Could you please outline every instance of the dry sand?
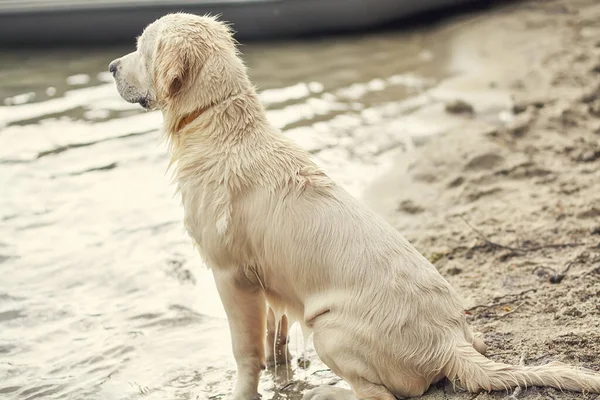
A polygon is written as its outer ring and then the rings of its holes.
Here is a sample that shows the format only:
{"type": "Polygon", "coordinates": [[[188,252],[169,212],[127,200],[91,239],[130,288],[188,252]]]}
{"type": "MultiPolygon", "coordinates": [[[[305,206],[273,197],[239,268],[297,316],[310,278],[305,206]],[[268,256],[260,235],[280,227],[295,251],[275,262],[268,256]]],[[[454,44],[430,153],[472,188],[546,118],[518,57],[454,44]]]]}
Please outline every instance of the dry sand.
{"type": "MultiPolygon", "coordinates": [[[[372,185],[367,194],[368,203],[382,214],[426,256],[463,296],[471,326],[483,336],[493,360],[537,366],[555,359],[600,371],[600,2],[596,0],[571,0],[567,1],[533,1],[515,4],[470,23],[461,42],[461,50],[473,43],[472,58],[458,57],[474,68],[447,81],[430,93],[447,102],[447,107],[428,111],[427,118],[435,118],[435,112],[451,114],[463,120],[456,129],[431,139],[400,161],[394,170],[372,185]]],[[[514,392],[468,394],[447,382],[429,391],[425,398],[446,399],[600,399],[597,394],[562,393],[554,389],[536,388],[514,392]]]]}

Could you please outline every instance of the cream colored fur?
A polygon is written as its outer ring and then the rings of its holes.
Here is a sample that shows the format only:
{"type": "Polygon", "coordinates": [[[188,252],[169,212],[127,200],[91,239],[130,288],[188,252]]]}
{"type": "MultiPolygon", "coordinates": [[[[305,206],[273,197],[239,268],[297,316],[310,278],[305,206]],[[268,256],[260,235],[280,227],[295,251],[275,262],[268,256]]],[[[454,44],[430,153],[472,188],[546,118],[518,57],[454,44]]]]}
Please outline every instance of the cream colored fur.
{"type": "Polygon", "coordinates": [[[185,213],[185,225],[205,261],[212,270],[229,322],[238,373],[233,399],[240,400],[256,399],[259,374],[265,363],[265,338],[267,323],[267,303],[271,307],[269,324],[272,335],[276,317],[285,314],[314,334],[314,344],[319,357],[354,390],[326,387],[317,388],[305,393],[305,399],[389,399],[421,395],[434,382],[445,376],[459,380],[469,391],[505,389],[513,386],[540,385],[582,391],[600,392],[600,375],[557,363],[533,368],[495,363],[482,355],[486,346],[475,340],[466,323],[460,297],[435,269],[416,249],[386,222],[356,200],[318,168],[308,153],[271,126],[238,54],[228,27],[214,18],[180,14],[167,15],[149,26],[138,41],[138,50],[112,63],[119,92],[126,100],[162,110],[165,130],[171,148],[172,162],[185,213]],[[202,110],[190,123],[180,128],[181,120],[202,110]]]}

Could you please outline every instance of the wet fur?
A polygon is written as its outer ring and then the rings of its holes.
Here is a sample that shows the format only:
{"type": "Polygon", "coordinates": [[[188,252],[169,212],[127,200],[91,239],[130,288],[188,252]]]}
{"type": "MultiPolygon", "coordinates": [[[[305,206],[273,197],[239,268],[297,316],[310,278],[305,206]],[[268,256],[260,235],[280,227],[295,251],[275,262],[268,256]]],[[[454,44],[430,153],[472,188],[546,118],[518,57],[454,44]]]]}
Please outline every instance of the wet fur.
{"type": "Polygon", "coordinates": [[[240,400],[256,398],[259,374],[265,363],[265,339],[268,303],[271,308],[269,323],[271,333],[276,319],[284,314],[314,334],[314,345],[320,358],[351,385],[353,392],[324,386],[305,393],[305,399],[345,399],[364,398],[389,399],[421,395],[434,382],[445,376],[459,380],[470,391],[506,389],[517,386],[540,385],[578,391],[600,392],[600,376],[595,372],[578,370],[560,363],[530,368],[497,363],[484,357],[485,345],[474,337],[466,322],[460,297],[435,269],[399,232],[347,193],[316,165],[309,154],[271,125],[247,75],[228,27],[214,18],[172,13],[150,25],[139,40],[137,51],[114,62],[120,66],[115,76],[119,92],[127,101],[144,103],[163,112],[165,133],[170,144],[174,174],[183,202],[186,229],[196,244],[204,261],[212,270],[231,328],[233,352],[238,366],[238,377],[233,397],[240,400]],[[200,109],[207,109],[180,130],[181,120],[200,109]]]}

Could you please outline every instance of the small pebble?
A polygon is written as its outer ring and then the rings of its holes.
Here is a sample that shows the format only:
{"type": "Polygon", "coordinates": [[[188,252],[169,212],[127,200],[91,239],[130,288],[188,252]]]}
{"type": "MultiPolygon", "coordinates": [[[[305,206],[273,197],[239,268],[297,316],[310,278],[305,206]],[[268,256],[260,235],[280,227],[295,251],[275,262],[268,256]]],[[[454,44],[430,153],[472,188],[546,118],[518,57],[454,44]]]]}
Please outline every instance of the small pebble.
{"type": "Polygon", "coordinates": [[[513,106],[512,110],[514,114],[519,114],[525,112],[529,107],[533,107],[539,109],[544,107],[546,102],[542,99],[526,99],[528,100],[523,100],[515,102],[513,106]]]}
{"type": "Polygon", "coordinates": [[[453,101],[446,104],[445,109],[447,113],[454,114],[473,114],[474,110],[473,106],[465,101],[459,99],[453,101]]]}
{"type": "Polygon", "coordinates": [[[507,125],[507,128],[512,135],[517,136],[521,136],[525,134],[528,130],[533,121],[534,117],[534,113],[530,112],[525,112],[520,114],[512,121],[507,125]]]}
{"type": "Polygon", "coordinates": [[[580,99],[582,103],[590,103],[600,98],[600,84],[597,84],[583,93],[580,99]]]}
{"type": "Polygon", "coordinates": [[[309,368],[311,364],[310,360],[304,357],[301,356],[297,358],[297,360],[298,366],[303,369],[307,369],[309,368]]]}
{"type": "Polygon", "coordinates": [[[600,99],[596,100],[590,104],[588,109],[589,113],[596,117],[600,117],[600,99]]]}

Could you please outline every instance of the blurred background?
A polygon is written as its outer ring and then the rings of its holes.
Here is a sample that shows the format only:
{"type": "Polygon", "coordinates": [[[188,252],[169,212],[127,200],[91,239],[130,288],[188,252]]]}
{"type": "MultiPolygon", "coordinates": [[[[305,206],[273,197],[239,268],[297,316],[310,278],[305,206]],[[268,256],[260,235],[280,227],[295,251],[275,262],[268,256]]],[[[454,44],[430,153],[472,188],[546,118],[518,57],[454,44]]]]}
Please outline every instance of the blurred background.
{"type": "MultiPolygon", "coordinates": [[[[481,69],[486,39],[468,31],[472,20],[481,21],[500,5],[485,0],[179,0],[0,0],[0,317],[0,399],[216,399],[230,393],[235,369],[231,354],[227,324],[209,272],[204,269],[183,229],[181,208],[166,171],[168,156],[159,132],[162,116],[121,100],[107,71],[108,62],[134,49],[135,38],[147,24],[169,11],[219,14],[233,25],[245,60],[272,122],[310,151],[329,174],[360,198],[371,181],[394,166],[396,160],[436,135],[461,124],[473,105],[453,101],[469,88],[444,85],[451,77],[481,69]]],[[[261,383],[263,398],[298,398],[307,384],[337,383],[294,329],[291,343],[294,359],[285,367],[264,374],[261,383]],[[295,358],[304,353],[310,364],[300,369],[295,358]]],[[[478,118],[500,122],[509,102],[505,93],[489,83],[477,99],[478,118]]]]}

